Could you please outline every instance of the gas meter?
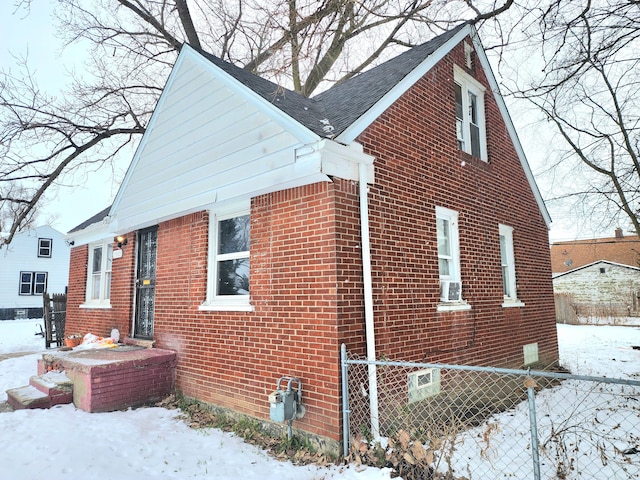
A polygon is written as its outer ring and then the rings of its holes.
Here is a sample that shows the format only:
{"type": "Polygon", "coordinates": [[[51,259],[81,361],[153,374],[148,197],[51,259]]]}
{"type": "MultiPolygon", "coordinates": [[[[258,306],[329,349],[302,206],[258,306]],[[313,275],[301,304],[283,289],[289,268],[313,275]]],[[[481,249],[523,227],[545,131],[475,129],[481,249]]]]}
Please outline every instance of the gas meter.
{"type": "Polygon", "coordinates": [[[295,418],[301,418],[304,413],[304,409],[302,405],[302,391],[301,382],[298,378],[282,377],[277,382],[276,390],[269,395],[270,411],[270,417],[272,421],[277,422],[291,421],[295,418]],[[287,383],[286,391],[281,388],[281,384],[285,380],[287,383]],[[297,389],[292,388],[293,382],[297,382],[297,389]]]}

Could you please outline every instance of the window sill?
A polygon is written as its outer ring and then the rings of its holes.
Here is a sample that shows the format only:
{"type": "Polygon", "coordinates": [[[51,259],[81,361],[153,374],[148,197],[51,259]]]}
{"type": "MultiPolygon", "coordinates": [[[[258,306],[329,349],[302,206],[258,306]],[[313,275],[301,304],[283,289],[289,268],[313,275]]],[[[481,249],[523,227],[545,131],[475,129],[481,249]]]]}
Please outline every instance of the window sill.
{"type": "Polygon", "coordinates": [[[466,302],[462,301],[463,302],[440,303],[437,306],[437,312],[445,312],[464,311],[471,310],[471,305],[466,302]]]}
{"type": "Polygon", "coordinates": [[[503,304],[502,302],[502,307],[505,308],[520,307],[524,307],[525,305],[526,304],[521,301],[516,299],[517,300],[506,300],[506,298],[503,304]]]}
{"type": "Polygon", "coordinates": [[[197,307],[201,311],[232,311],[247,312],[251,312],[255,310],[254,306],[249,303],[215,303],[217,302],[207,303],[206,302],[197,307]]]}
{"type": "Polygon", "coordinates": [[[110,303],[84,303],[78,306],[81,308],[90,309],[111,309],[112,307],[110,303]]]}

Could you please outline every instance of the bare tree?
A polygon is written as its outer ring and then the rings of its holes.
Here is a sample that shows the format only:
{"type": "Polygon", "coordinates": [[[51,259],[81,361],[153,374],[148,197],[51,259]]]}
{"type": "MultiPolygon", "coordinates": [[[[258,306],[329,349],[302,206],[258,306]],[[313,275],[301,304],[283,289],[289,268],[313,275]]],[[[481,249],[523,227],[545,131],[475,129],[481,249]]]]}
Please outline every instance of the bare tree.
{"type": "MultiPolygon", "coordinates": [[[[59,0],[56,11],[60,37],[68,46],[79,42],[89,46],[87,64],[61,96],[53,97],[39,87],[27,68],[19,69],[20,74],[0,73],[0,207],[5,224],[0,244],[8,243],[33,217],[49,188],[57,183],[69,180],[74,172],[98,169],[114,160],[122,149],[138,140],[143,133],[170,70],[184,41],[309,96],[325,82],[335,82],[355,74],[385,55],[387,49],[420,43],[464,19],[487,18],[509,8],[514,0],[505,0],[498,5],[486,1],[484,10],[469,0],[321,0],[141,0],[59,0]]],[[[28,11],[32,0],[21,0],[18,5],[28,11]]]]}
{"type": "Polygon", "coordinates": [[[545,175],[539,176],[539,182],[556,181],[555,193],[546,201],[561,201],[587,216],[587,220],[597,218],[602,228],[607,228],[626,219],[640,236],[640,94],[640,2],[636,0],[569,2],[555,0],[539,7],[519,10],[519,24],[524,36],[515,41],[514,29],[508,28],[502,18],[501,31],[511,34],[504,40],[513,48],[522,47],[530,60],[539,52],[540,57],[532,62],[539,70],[526,72],[521,65],[514,62],[515,56],[503,57],[501,71],[509,89],[518,97],[527,99],[536,106],[561,139],[559,157],[549,158],[545,175]]]}

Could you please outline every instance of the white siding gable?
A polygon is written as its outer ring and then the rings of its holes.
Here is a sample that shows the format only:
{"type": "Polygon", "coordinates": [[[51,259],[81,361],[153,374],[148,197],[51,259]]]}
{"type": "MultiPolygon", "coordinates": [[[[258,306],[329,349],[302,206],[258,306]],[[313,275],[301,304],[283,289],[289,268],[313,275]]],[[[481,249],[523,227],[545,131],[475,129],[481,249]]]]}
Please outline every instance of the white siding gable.
{"type": "Polygon", "coordinates": [[[319,137],[258,96],[190,48],[186,46],[181,53],[136,153],[110,213],[113,231],[129,231],[192,212],[204,209],[213,203],[250,198],[255,195],[303,184],[330,180],[321,171],[321,159],[317,155],[298,157],[296,153],[301,147],[317,142],[319,137]]]}
{"type": "Polygon", "coordinates": [[[601,312],[613,312],[625,314],[630,310],[634,310],[640,293],[640,269],[610,262],[599,261],[589,265],[555,276],[553,280],[554,294],[563,293],[571,295],[573,301],[580,309],[581,313],[590,312],[594,314],[601,312]]]}

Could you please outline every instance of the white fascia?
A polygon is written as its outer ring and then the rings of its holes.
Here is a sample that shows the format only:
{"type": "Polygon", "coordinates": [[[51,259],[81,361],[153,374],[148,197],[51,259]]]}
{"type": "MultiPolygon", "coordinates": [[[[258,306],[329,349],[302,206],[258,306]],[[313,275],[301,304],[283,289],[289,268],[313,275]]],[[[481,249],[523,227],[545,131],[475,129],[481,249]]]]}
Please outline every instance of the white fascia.
{"type": "Polygon", "coordinates": [[[74,247],[104,240],[115,236],[115,233],[112,227],[112,218],[109,215],[102,220],[90,225],[84,229],[64,235],[65,241],[74,242],[74,247]]]}
{"type": "Polygon", "coordinates": [[[328,176],[333,176],[350,180],[359,181],[360,177],[359,165],[362,164],[366,166],[366,180],[368,184],[373,184],[375,180],[374,165],[374,157],[363,152],[363,146],[353,141],[350,145],[345,145],[329,139],[323,139],[313,144],[307,145],[296,150],[296,161],[302,161],[307,160],[311,157],[317,157],[320,161],[320,168],[322,173],[328,176]]]}

